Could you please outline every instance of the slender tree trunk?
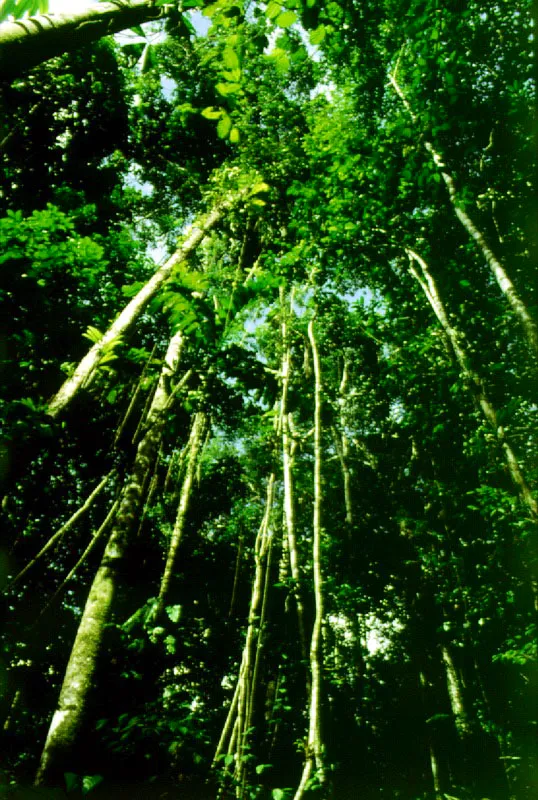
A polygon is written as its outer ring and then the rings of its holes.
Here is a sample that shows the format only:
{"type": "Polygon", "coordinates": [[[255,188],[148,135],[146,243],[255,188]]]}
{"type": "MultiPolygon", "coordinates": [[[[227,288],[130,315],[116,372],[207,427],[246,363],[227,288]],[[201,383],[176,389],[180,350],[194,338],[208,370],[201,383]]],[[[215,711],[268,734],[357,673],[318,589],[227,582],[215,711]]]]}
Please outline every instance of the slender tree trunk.
{"type": "Polygon", "coordinates": [[[322,499],[321,476],[322,446],[321,408],[322,390],[320,362],[314,328],[314,321],[310,320],[308,334],[312,352],[315,384],[314,395],[315,400],[314,415],[314,460],[313,545],[312,555],[315,608],[315,616],[310,647],[311,688],[310,694],[309,725],[304,767],[301,779],[293,800],[301,800],[312,778],[315,769],[317,779],[322,785],[326,781],[321,721],[322,642],[323,602],[323,578],[321,564],[321,507],[322,499]]]}
{"type": "Polygon", "coordinates": [[[349,443],[345,432],[346,428],[345,410],[346,400],[346,392],[349,375],[349,366],[347,358],[344,361],[342,376],[339,388],[339,394],[338,403],[340,432],[333,426],[332,431],[334,444],[339,461],[341,469],[344,491],[344,498],[346,514],[345,520],[348,539],[351,540],[353,523],[353,503],[351,489],[351,475],[348,462],[349,452],[349,443]]]}
{"type": "MultiPolygon", "coordinates": [[[[282,316],[281,331],[283,352],[282,356],[281,373],[282,387],[280,413],[280,426],[282,437],[284,500],[284,518],[286,530],[288,555],[297,613],[300,644],[302,657],[306,662],[307,652],[304,607],[301,589],[301,581],[296,533],[293,470],[294,455],[296,446],[291,435],[290,426],[290,416],[288,412],[288,394],[292,368],[292,359],[288,325],[287,313],[283,303],[284,297],[282,289],[281,294],[281,312],[282,316]]],[[[293,311],[293,289],[290,295],[290,316],[293,311]]]]}
{"type": "Polygon", "coordinates": [[[228,210],[242,197],[247,195],[249,191],[243,190],[232,198],[217,206],[193,228],[180,248],[157,271],[123,310],[98,342],[96,342],[80,362],[73,373],[64,383],[48,405],[49,416],[56,417],[62,413],[80,390],[89,386],[101,359],[107,350],[129,331],[147,305],[158,292],[171,275],[174,269],[183,262],[193,253],[209,231],[222,220],[228,210]]]}
{"type": "Polygon", "coordinates": [[[464,345],[462,334],[451,325],[436,284],[425,261],[414,251],[406,249],[410,262],[410,272],[421,286],[452,348],[459,367],[476,404],[480,409],[486,422],[490,425],[503,451],[507,468],[516,489],[534,524],[534,532],[527,537],[528,565],[536,610],[538,610],[538,559],[536,537],[536,526],[538,522],[538,504],[532,493],[503,427],[499,424],[496,411],[487,395],[481,378],[472,367],[464,345]],[[417,271],[413,263],[419,264],[422,274],[417,271]]]}
{"type": "Polygon", "coordinates": [[[194,416],[187,448],[187,466],[180,494],[179,504],[175,522],[170,541],[167,558],[161,582],[156,609],[157,614],[162,613],[172,578],[178,550],[183,536],[195,475],[208,427],[208,415],[202,411],[198,411],[194,416]]]}
{"type": "Polygon", "coordinates": [[[14,78],[43,62],[55,56],[126,29],[165,17],[177,6],[172,4],[158,6],[150,0],[118,0],[114,2],[104,2],[73,12],[43,14],[13,22],[8,21],[0,24],[0,78],[14,78]]]}
{"type": "Polygon", "coordinates": [[[248,748],[248,733],[253,708],[252,697],[255,690],[254,679],[255,658],[258,641],[263,632],[263,610],[267,584],[267,575],[270,568],[270,557],[273,535],[271,520],[274,499],[276,476],[272,472],[268,480],[264,514],[256,537],[255,548],[255,571],[253,580],[247,628],[235,694],[216,751],[213,763],[215,767],[224,753],[228,739],[227,755],[234,756],[234,779],[236,783],[237,796],[240,797],[244,787],[246,763],[244,759],[248,748]]]}
{"type": "MultiPolygon", "coordinates": [[[[430,734],[428,737],[428,751],[433,785],[435,796],[435,800],[443,800],[444,797],[442,784],[441,771],[437,754],[430,734]]],[[[425,673],[421,670],[419,673],[419,679],[422,692],[422,700],[424,708],[427,709],[428,705],[427,699],[428,687],[428,682],[425,673]]]]}
{"type": "MultiPolygon", "coordinates": [[[[458,195],[454,180],[447,168],[442,157],[436,150],[431,142],[424,140],[424,146],[440,174],[448,191],[449,199],[456,216],[469,235],[477,244],[500,289],[520,323],[525,335],[529,347],[534,357],[538,359],[538,328],[529,311],[516,289],[504,266],[488,244],[485,236],[465,209],[458,195]]],[[[417,117],[394,75],[390,75],[389,79],[395,91],[410,115],[415,124],[417,117]]]]}
{"type": "Polygon", "coordinates": [[[450,650],[447,645],[443,644],[441,650],[446,676],[447,688],[455,724],[456,729],[459,737],[463,740],[471,734],[471,727],[465,706],[461,680],[455,665],[450,650]]]}
{"type": "Polygon", "coordinates": [[[100,482],[74,514],[55,532],[33,559],[25,565],[13,579],[8,584],[3,591],[8,591],[39,561],[65,534],[69,532],[72,528],[89,509],[99,494],[109,481],[115,471],[110,471],[100,482]]]}
{"type": "Polygon", "coordinates": [[[121,569],[129,549],[131,535],[143,497],[143,491],[157,451],[164,422],[164,414],[170,398],[170,380],[177,370],[183,342],[182,334],[178,332],[171,338],[159,381],[148,416],[148,428],[138,447],[131,475],[123,494],[117,516],[100,565],[94,578],[74,642],[61,689],[57,708],[54,713],[42,754],[35,785],[44,785],[55,780],[61,774],[83,724],[98,659],[102,649],[104,633],[121,580],[121,569]]]}

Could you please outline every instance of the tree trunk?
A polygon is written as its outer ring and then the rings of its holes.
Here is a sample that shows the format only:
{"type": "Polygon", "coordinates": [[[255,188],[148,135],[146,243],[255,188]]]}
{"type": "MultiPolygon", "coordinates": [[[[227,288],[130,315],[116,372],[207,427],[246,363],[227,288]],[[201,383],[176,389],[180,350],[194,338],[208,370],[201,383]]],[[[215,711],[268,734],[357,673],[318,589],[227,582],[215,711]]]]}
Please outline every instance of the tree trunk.
{"type": "MultiPolygon", "coordinates": [[[[301,590],[301,581],[296,533],[293,473],[293,464],[296,445],[290,434],[290,416],[288,412],[288,393],[292,367],[292,361],[287,314],[283,304],[283,291],[281,291],[281,312],[282,316],[281,331],[283,351],[281,369],[282,390],[280,412],[280,425],[282,437],[283,469],[284,499],[284,516],[287,538],[287,549],[297,613],[299,636],[302,657],[306,662],[307,652],[304,607],[301,590]]],[[[293,308],[293,290],[290,295],[290,315],[293,308]]]]}
{"type": "Polygon", "coordinates": [[[507,468],[516,489],[534,524],[534,532],[526,538],[528,553],[528,565],[536,610],[538,610],[538,560],[536,534],[536,526],[538,522],[538,504],[532,493],[509,441],[503,427],[499,424],[496,411],[488,398],[482,380],[472,367],[467,353],[464,347],[462,334],[451,325],[436,284],[425,261],[412,250],[406,249],[410,262],[410,272],[421,286],[451,346],[464,378],[476,404],[481,411],[485,420],[491,427],[504,454],[507,468]],[[413,261],[421,267],[421,276],[413,265],[413,261]]]}
{"type": "Polygon", "coordinates": [[[132,327],[144,309],[171,275],[172,271],[192,254],[208,232],[220,221],[233,202],[229,202],[214,208],[199,226],[194,227],[180,248],[157,271],[123,310],[98,342],[94,344],[78,365],[73,373],[64,383],[48,405],[48,415],[57,418],[74,398],[80,389],[88,387],[105,352],[132,327]]]}
{"type": "Polygon", "coordinates": [[[173,4],[158,6],[150,0],[121,0],[117,2],[103,2],[75,12],[43,14],[0,24],[0,78],[12,79],[55,56],[126,29],[151,21],[166,17],[177,6],[173,4]]]}
{"type": "Polygon", "coordinates": [[[460,738],[463,739],[471,734],[471,727],[465,707],[462,684],[448,646],[442,645],[441,650],[446,676],[447,688],[455,724],[456,729],[460,738]]]}
{"type": "Polygon", "coordinates": [[[259,640],[263,632],[263,608],[267,585],[267,574],[270,567],[270,557],[273,534],[271,520],[275,489],[275,473],[271,473],[268,482],[264,515],[256,537],[255,548],[255,572],[253,580],[246,637],[243,649],[236,689],[234,696],[215,755],[213,763],[216,767],[223,753],[228,738],[227,755],[234,756],[234,779],[238,798],[242,795],[246,774],[246,763],[245,758],[248,746],[248,734],[253,707],[252,698],[254,692],[255,652],[259,640]]]}
{"type": "MultiPolygon", "coordinates": [[[[431,732],[428,732],[428,747],[430,766],[432,778],[435,800],[442,800],[445,796],[442,784],[441,769],[438,757],[432,737],[431,732]]],[[[427,696],[429,688],[427,679],[425,673],[421,670],[419,673],[419,679],[422,692],[422,701],[425,711],[429,705],[427,696]]],[[[426,712],[425,717],[429,716],[426,712]]]]}
{"type": "Polygon", "coordinates": [[[192,488],[208,425],[208,418],[206,412],[198,411],[195,415],[192,425],[189,440],[187,446],[187,466],[181,489],[178,509],[175,522],[170,541],[167,558],[161,582],[155,613],[160,614],[163,610],[171,581],[177,554],[183,534],[192,492],[192,488]]]}
{"type": "MultiPolygon", "coordinates": [[[[447,168],[442,157],[435,149],[432,143],[426,140],[424,146],[440,174],[447,188],[450,202],[458,219],[469,235],[477,244],[500,289],[520,323],[525,335],[529,347],[534,357],[538,359],[538,329],[524,302],[519,295],[505,268],[489,246],[484,235],[467,212],[459,198],[454,180],[447,168]]],[[[389,79],[395,91],[410,115],[413,122],[416,123],[417,117],[394,75],[390,75],[389,79]]]]}
{"type": "Polygon", "coordinates": [[[148,428],[138,447],[131,475],[123,493],[118,513],[100,564],[92,584],[71,652],[63,682],[57,707],[48,732],[36,778],[36,786],[54,783],[68,765],[68,759],[83,724],[98,659],[102,648],[104,633],[121,580],[121,569],[129,549],[130,538],[143,497],[144,488],[157,451],[164,422],[164,414],[170,398],[170,380],[177,370],[183,342],[183,335],[179,331],[171,339],[152,404],[147,417],[148,428]]]}
{"type": "Polygon", "coordinates": [[[314,329],[314,321],[311,320],[308,327],[308,334],[312,352],[315,384],[314,395],[315,400],[314,415],[314,472],[313,476],[314,490],[313,515],[313,547],[312,554],[315,609],[315,616],[310,647],[311,689],[310,693],[309,726],[304,767],[301,780],[293,800],[301,800],[312,778],[315,769],[317,778],[322,785],[326,781],[321,723],[322,637],[323,607],[323,579],[321,565],[321,505],[322,499],[321,480],[322,436],[321,417],[321,394],[322,388],[320,362],[314,329]]]}

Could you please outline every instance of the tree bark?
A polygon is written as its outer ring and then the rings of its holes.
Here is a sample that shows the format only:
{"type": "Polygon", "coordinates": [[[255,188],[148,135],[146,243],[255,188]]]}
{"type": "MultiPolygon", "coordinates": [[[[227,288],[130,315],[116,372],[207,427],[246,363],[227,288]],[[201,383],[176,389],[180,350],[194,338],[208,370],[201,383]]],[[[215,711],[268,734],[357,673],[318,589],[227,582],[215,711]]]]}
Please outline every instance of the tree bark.
{"type": "Polygon", "coordinates": [[[130,538],[143,497],[144,488],[158,448],[164,422],[164,414],[170,398],[170,380],[177,370],[183,342],[183,335],[179,331],[171,338],[157,387],[147,419],[148,428],[138,447],[131,475],[122,496],[119,509],[100,565],[94,578],[74,642],[64,678],[57,707],[48,732],[36,778],[36,785],[52,784],[68,765],[68,759],[83,724],[98,659],[101,652],[105,630],[121,580],[121,569],[129,549],[130,538]]]}
{"type": "MultiPolygon", "coordinates": [[[[283,290],[281,294],[282,313],[281,332],[283,352],[281,370],[282,389],[280,411],[280,424],[282,439],[284,496],[284,515],[287,537],[287,548],[297,614],[300,644],[302,657],[306,662],[307,652],[304,608],[301,590],[301,581],[296,533],[293,473],[294,454],[296,446],[290,434],[290,416],[288,412],[288,395],[292,366],[292,361],[287,314],[283,304],[283,290]]],[[[293,290],[290,295],[290,315],[293,308],[293,290]]]]}
{"type": "Polygon", "coordinates": [[[313,478],[314,490],[313,513],[313,546],[312,550],[315,615],[310,646],[310,659],[311,681],[308,735],[306,747],[306,755],[301,779],[293,800],[301,800],[312,778],[315,769],[317,778],[322,785],[326,780],[324,760],[324,752],[321,725],[322,637],[322,626],[324,609],[323,594],[323,578],[321,564],[321,507],[322,499],[321,476],[322,449],[321,402],[322,387],[320,362],[314,328],[314,320],[309,320],[308,335],[312,352],[315,385],[314,390],[314,467],[313,478]]]}
{"type": "Polygon", "coordinates": [[[187,448],[187,466],[181,489],[178,509],[175,522],[170,541],[167,558],[161,582],[156,608],[156,614],[162,613],[171,582],[177,554],[183,534],[192,492],[192,488],[208,425],[208,418],[206,412],[198,411],[195,415],[192,425],[187,448]]]}
{"type": "Polygon", "coordinates": [[[454,719],[455,726],[459,737],[463,740],[471,734],[471,727],[465,706],[461,680],[453,660],[450,650],[446,644],[442,644],[441,649],[442,659],[444,664],[447,684],[447,689],[454,719]]]}
{"type": "Polygon", "coordinates": [[[217,766],[226,746],[226,739],[228,738],[227,754],[234,757],[234,779],[238,796],[240,798],[244,783],[246,763],[244,759],[248,742],[248,732],[253,709],[252,698],[254,691],[255,653],[258,641],[262,634],[263,620],[263,604],[267,582],[267,573],[270,567],[270,557],[273,534],[271,523],[271,518],[274,499],[276,475],[273,471],[268,480],[264,514],[256,537],[255,548],[255,565],[246,635],[235,693],[214,758],[213,765],[217,766]]]}
{"type": "MultiPolygon", "coordinates": [[[[441,774],[441,770],[437,753],[432,739],[431,732],[428,732],[428,746],[430,766],[432,778],[435,800],[443,800],[444,797],[441,774]]],[[[419,679],[422,692],[422,701],[425,711],[428,706],[428,701],[427,697],[428,691],[428,681],[424,672],[420,670],[419,675],[419,679]]]]}
{"type": "Polygon", "coordinates": [[[503,451],[507,468],[516,489],[534,524],[534,533],[527,537],[528,565],[536,610],[538,610],[538,546],[536,540],[536,526],[538,522],[538,504],[532,493],[503,427],[499,424],[496,411],[488,397],[482,379],[473,368],[463,343],[463,336],[451,325],[435,281],[424,259],[407,247],[406,251],[410,261],[410,272],[422,288],[436,316],[440,323],[454,353],[458,365],[476,404],[481,411],[484,418],[492,429],[503,451]],[[422,276],[413,265],[413,262],[419,265],[422,276]]]}
{"type": "Polygon", "coordinates": [[[157,6],[150,0],[116,0],[116,2],[103,2],[75,12],[43,14],[0,24],[0,78],[12,79],[55,56],[97,40],[103,37],[147,22],[165,18],[178,5],[172,4],[157,6]]]}
{"type": "Polygon", "coordinates": [[[136,321],[144,309],[171,275],[174,269],[192,254],[208,232],[222,219],[225,213],[234,201],[216,206],[199,225],[194,227],[180,248],[157,271],[123,310],[98,342],[94,344],[78,365],[73,373],[64,383],[48,405],[49,416],[56,417],[63,412],[81,389],[89,386],[104,352],[126,333],[136,321]]]}
{"type": "MultiPolygon", "coordinates": [[[[534,358],[538,358],[538,328],[527,307],[519,294],[501,261],[495,254],[487,242],[486,237],[467,212],[459,198],[454,180],[447,168],[442,157],[434,147],[431,142],[426,140],[423,144],[425,149],[431,157],[445,184],[454,213],[471,238],[476,242],[501,291],[521,325],[529,347],[534,358]]],[[[396,93],[404,105],[415,124],[417,117],[394,75],[390,75],[389,79],[396,93]]]]}

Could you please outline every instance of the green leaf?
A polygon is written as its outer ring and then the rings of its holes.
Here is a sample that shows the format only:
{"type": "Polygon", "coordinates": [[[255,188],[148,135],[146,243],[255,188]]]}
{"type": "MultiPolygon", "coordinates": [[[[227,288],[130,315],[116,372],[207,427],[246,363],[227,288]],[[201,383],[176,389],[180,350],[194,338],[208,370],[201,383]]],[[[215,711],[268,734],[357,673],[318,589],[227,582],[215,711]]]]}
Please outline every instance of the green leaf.
{"type": "Polygon", "coordinates": [[[178,604],[179,605],[167,606],[166,611],[169,618],[172,622],[176,623],[179,621],[182,611],[182,606],[178,604]]]}
{"type": "Polygon", "coordinates": [[[241,89],[241,83],[221,83],[216,84],[216,89],[221,95],[225,96],[236,93],[241,89]]]}
{"type": "Polygon", "coordinates": [[[230,766],[234,761],[234,755],[232,754],[227,754],[224,759],[224,762],[226,766],[230,766]]]}
{"type": "Polygon", "coordinates": [[[203,109],[201,113],[203,117],[213,120],[220,119],[224,113],[225,113],[223,109],[220,109],[216,107],[208,107],[203,109]]]}
{"type": "Polygon", "coordinates": [[[135,26],[134,26],[129,30],[131,30],[136,34],[141,37],[145,38],[145,36],[143,28],[139,25],[135,26]]]}
{"type": "Polygon", "coordinates": [[[85,795],[89,793],[97,786],[102,782],[104,778],[100,775],[90,775],[82,777],[82,793],[85,795]]]}
{"type": "Polygon", "coordinates": [[[239,69],[240,65],[239,59],[237,54],[230,46],[225,46],[223,53],[223,58],[224,66],[229,70],[235,70],[239,69]]]}
{"type": "Polygon", "coordinates": [[[296,22],[298,18],[296,13],[292,11],[286,11],[280,14],[279,14],[276,20],[277,25],[282,28],[287,28],[296,22]]]}
{"type": "Polygon", "coordinates": [[[285,796],[285,794],[284,790],[279,788],[276,788],[272,790],[272,800],[284,800],[285,796]]]}
{"type": "Polygon", "coordinates": [[[16,19],[23,17],[26,13],[31,12],[33,7],[33,0],[21,0],[20,2],[16,3],[13,11],[11,12],[16,19]]]}
{"type": "Polygon", "coordinates": [[[144,282],[139,281],[129,285],[123,285],[121,288],[122,294],[126,297],[134,297],[140,290],[144,286],[144,282]]]}
{"type": "Polygon", "coordinates": [[[217,125],[217,133],[220,138],[226,138],[232,126],[232,123],[229,115],[224,112],[222,117],[219,121],[217,125]]]}
{"type": "Polygon", "coordinates": [[[254,195],[262,192],[266,192],[270,190],[270,188],[268,184],[264,182],[260,182],[253,187],[250,193],[254,195]]]}
{"type": "Polygon", "coordinates": [[[228,70],[222,71],[221,76],[227,82],[239,82],[241,78],[241,69],[236,69],[234,70],[228,70]]]}
{"type": "Polygon", "coordinates": [[[275,0],[271,0],[268,5],[265,12],[266,16],[269,20],[273,19],[281,13],[282,9],[281,3],[275,2],[275,0]]]}
{"type": "Polygon", "coordinates": [[[230,132],[230,134],[229,138],[231,143],[233,144],[237,144],[240,140],[240,133],[238,128],[237,127],[233,127],[230,132]]]}
{"type": "Polygon", "coordinates": [[[319,25],[316,29],[310,32],[309,37],[310,42],[313,46],[321,44],[324,39],[326,35],[326,30],[324,25],[319,25]]]}
{"type": "Polygon", "coordinates": [[[147,73],[151,68],[155,66],[154,49],[152,44],[148,43],[145,47],[142,55],[140,67],[142,74],[147,73]]]}
{"type": "Polygon", "coordinates": [[[16,4],[16,0],[5,0],[0,7],[0,22],[5,21],[9,15],[13,14],[16,4]]]}
{"type": "Polygon", "coordinates": [[[103,333],[96,328],[92,326],[88,326],[86,332],[82,334],[84,338],[86,338],[92,342],[92,343],[96,343],[100,341],[103,337],[103,333]]]}

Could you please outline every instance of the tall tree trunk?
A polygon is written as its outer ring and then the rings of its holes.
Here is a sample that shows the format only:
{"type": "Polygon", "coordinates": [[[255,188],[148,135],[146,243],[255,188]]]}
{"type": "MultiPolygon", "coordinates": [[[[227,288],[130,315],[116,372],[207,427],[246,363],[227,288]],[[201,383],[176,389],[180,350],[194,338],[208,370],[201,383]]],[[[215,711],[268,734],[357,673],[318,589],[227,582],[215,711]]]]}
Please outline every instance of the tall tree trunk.
{"type": "Polygon", "coordinates": [[[410,249],[406,249],[410,262],[410,272],[422,288],[451,346],[462,374],[476,404],[481,411],[485,420],[491,427],[504,454],[506,465],[514,485],[534,524],[534,532],[527,537],[528,565],[536,610],[538,610],[538,551],[536,527],[538,523],[538,504],[531,491],[515,454],[503,428],[498,421],[497,413],[487,395],[481,378],[472,367],[469,357],[464,346],[462,334],[451,325],[435,281],[424,259],[410,249]],[[413,262],[419,265],[422,275],[414,268],[413,262]]]}
{"type": "Polygon", "coordinates": [[[301,800],[315,772],[318,780],[322,784],[326,781],[321,723],[322,641],[322,626],[324,609],[323,598],[323,578],[321,564],[321,539],[322,535],[321,516],[322,491],[321,486],[322,438],[321,413],[322,390],[320,362],[314,328],[314,320],[309,321],[308,334],[312,352],[315,384],[314,391],[314,472],[313,477],[314,491],[313,514],[313,546],[312,550],[315,615],[310,646],[310,659],[311,681],[308,735],[303,773],[293,800],[301,800]]]}
{"type": "Polygon", "coordinates": [[[11,22],[0,23],[0,78],[14,78],[43,62],[55,56],[126,29],[151,21],[167,17],[177,4],[157,5],[151,0],[121,0],[117,2],[104,2],[73,12],[43,14],[11,22]]]}
{"type": "Polygon", "coordinates": [[[264,602],[268,585],[267,578],[270,567],[270,558],[273,535],[271,520],[274,498],[276,477],[274,471],[268,478],[264,515],[257,533],[255,544],[255,570],[252,587],[247,628],[235,694],[218,744],[213,763],[217,766],[227,744],[227,756],[234,756],[234,777],[237,797],[242,797],[246,774],[246,757],[248,746],[248,733],[252,719],[255,670],[255,658],[259,640],[263,633],[264,620],[263,618],[264,602]]]}
{"type": "Polygon", "coordinates": [[[471,734],[471,727],[464,701],[462,682],[457,670],[449,648],[445,643],[441,647],[442,660],[445,668],[447,687],[449,697],[456,729],[460,738],[463,739],[471,734]]]}
{"type": "Polygon", "coordinates": [[[139,444],[130,478],[124,490],[117,515],[99,567],[93,580],[69,659],[60,693],[57,708],[54,713],[43,750],[36,778],[36,786],[54,782],[63,771],[83,723],[97,663],[102,647],[105,628],[109,620],[114,600],[120,585],[122,565],[128,552],[131,536],[142,501],[147,478],[152,468],[161,437],[165,411],[170,399],[170,380],[177,371],[183,342],[183,335],[179,331],[171,338],[157,387],[147,419],[147,430],[139,444]]]}
{"type": "Polygon", "coordinates": [[[194,417],[188,443],[186,447],[187,453],[187,466],[180,493],[179,503],[175,522],[170,541],[168,553],[160,587],[156,608],[156,614],[162,613],[172,578],[178,550],[182,539],[193,487],[194,480],[201,453],[205,440],[205,435],[208,428],[208,415],[203,411],[198,411],[194,417]]]}
{"type": "MultiPolygon", "coordinates": [[[[284,306],[284,293],[281,289],[281,334],[283,351],[282,355],[281,374],[282,386],[280,412],[280,425],[282,440],[283,468],[284,500],[284,516],[287,538],[287,548],[297,614],[300,644],[302,657],[306,661],[307,653],[304,606],[301,589],[301,579],[299,567],[299,558],[296,535],[293,466],[296,445],[291,435],[291,416],[288,412],[288,396],[292,367],[292,357],[289,339],[289,329],[287,311],[284,306]]],[[[293,312],[293,300],[294,294],[292,289],[289,302],[290,316],[293,312]]]]}
{"type": "Polygon", "coordinates": [[[146,306],[158,292],[171,275],[174,269],[191,255],[206,235],[224,216],[227,210],[234,204],[234,199],[215,207],[198,225],[193,227],[183,244],[157,271],[127,305],[97,343],[94,344],[78,365],[73,373],[64,383],[48,405],[48,415],[55,417],[62,413],[80,390],[89,386],[101,359],[106,351],[132,327],[146,306]]]}
{"type": "MultiPolygon", "coordinates": [[[[469,235],[477,244],[500,289],[520,323],[533,356],[538,359],[538,328],[529,311],[516,289],[504,266],[488,244],[485,236],[466,210],[458,195],[454,180],[447,168],[442,157],[436,150],[431,142],[425,140],[423,144],[440,174],[447,188],[450,202],[458,219],[469,235]]],[[[390,75],[389,79],[395,91],[410,115],[415,124],[417,117],[404,93],[396,80],[395,75],[390,75]]]]}
{"type": "Polygon", "coordinates": [[[345,432],[346,424],[345,415],[346,397],[346,393],[349,374],[349,364],[347,358],[345,358],[339,390],[338,404],[339,414],[339,422],[340,432],[333,425],[332,432],[336,451],[340,464],[344,490],[344,498],[346,514],[345,520],[348,538],[350,541],[352,536],[353,516],[353,505],[351,489],[351,475],[348,462],[349,452],[349,443],[345,432]]]}
{"type": "MultiPolygon", "coordinates": [[[[435,797],[435,800],[442,800],[445,796],[443,792],[441,769],[436,749],[432,737],[430,730],[428,733],[428,749],[431,773],[435,797]]],[[[428,683],[425,673],[421,670],[419,673],[419,679],[422,692],[422,701],[425,711],[429,705],[427,694],[429,690],[428,683]]],[[[425,713],[426,717],[430,715],[425,713]]]]}

